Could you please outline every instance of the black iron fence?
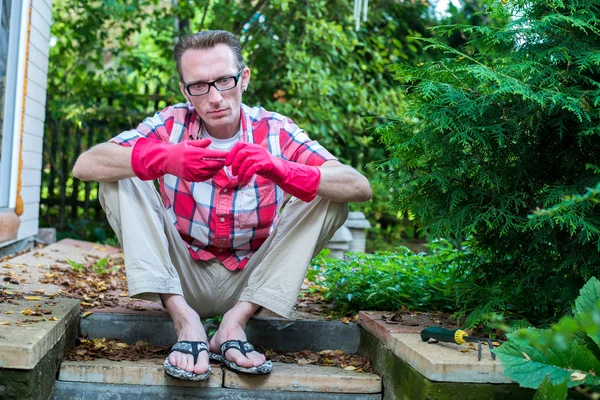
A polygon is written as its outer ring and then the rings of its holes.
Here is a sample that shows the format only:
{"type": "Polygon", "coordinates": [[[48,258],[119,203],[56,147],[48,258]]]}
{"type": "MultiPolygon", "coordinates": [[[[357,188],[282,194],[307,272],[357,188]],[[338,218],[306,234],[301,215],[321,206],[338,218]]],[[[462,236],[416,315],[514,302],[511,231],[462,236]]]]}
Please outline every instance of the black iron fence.
{"type": "Polygon", "coordinates": [[[104,142],[120,132],[131,127],[114,127],[103,121],[95,121],[77,124],[47,119],[45,126],[40,214],[40,226],[46,226],[55,227],[60,237],[69,236],[89,240],[104,240],[112,236],[112,232],[106,223],[106,219],[98,200],[98,182],[83,182],[73,177],[72,169],[79,154],[96,144],[104,142]]]}

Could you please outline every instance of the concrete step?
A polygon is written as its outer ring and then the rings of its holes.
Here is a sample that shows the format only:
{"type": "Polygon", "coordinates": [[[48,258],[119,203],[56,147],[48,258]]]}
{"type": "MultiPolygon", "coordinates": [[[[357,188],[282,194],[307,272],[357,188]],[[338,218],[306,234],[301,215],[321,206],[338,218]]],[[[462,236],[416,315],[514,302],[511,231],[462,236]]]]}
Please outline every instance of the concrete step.
{"type": "Polygon", "coordinates": [[[324,367],[312,365],[301,366],[294,364],[275,363],[272,374],[261,376],[254,376],[234,373],[225,369],[218,365],[213,365],[210,378],[204,382],[188,382],[172,378],[165,374],[162,366],[163,358],[138,361],[112,361],[101,359],[90,361],[66,361],[62,364],[53,399],[107,399],[131,400],[136,399],[263,399],[321,399],[325,400],[380,399],[382,390],[381,380],[377,375],[350,371],[335,367],[324,367]]]}
{"type": "MultiPolygon", "coordinates": [[[[303,350],[319,351],[326,350],[340,350],[345,353],[353,354],[358,352],[360,336],[360,329],[356,323],[344,323],[337,321],[309,320],[299,320],[295,321],[269,317],[269,318],[253,318],[248,322],[246,330],[248,341],[261,351],[269,349],[281,352],[295,352],[303,350]]],[[[139,312],[134,314],[94,313],[80,320],[80,332],[90,338],[108,338],[119,339],[129,344],[133,344],[140,340],[156,346],[172,346],[177,338],[170,316],[154,313],[143,314],[139,312]]],[[[207,332],[216,327],[214,323],[205,323],[207,332]]]]}

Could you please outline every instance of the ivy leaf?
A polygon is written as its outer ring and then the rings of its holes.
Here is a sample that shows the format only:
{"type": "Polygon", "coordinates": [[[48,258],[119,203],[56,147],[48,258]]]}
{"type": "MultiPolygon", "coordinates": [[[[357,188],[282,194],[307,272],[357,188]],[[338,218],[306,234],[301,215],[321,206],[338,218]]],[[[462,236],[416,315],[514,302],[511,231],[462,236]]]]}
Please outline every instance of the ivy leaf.
{"type": "Polygon", "coordinates": [[[567,398],[567,389],[568,391],[567,380],[557,385],[553,385],[550,380],[546,377],[540,386],[534,397],[534,400],[562,400],[567,398]]]}
{"type": "Polygon", "coordinates": [[[592,276],[588,281],[583,287],[580,291],[580,296],[576,299],[575,304],[575,309],[576,313],[582,313],[591,312],[596,310],[596,306],[600,299],[600,280],[592,276]]]}
{"type": "Polygon", "coordinates": [[[569,387],[585,384],[590,385],[600,385],[600,380],[597,376],[600,372],[600,363],[589,349],[576,340],[566,340],[562,334],[549,330],[523,329],[508,335],[509,341],[498,347],[496,351],[507,375],[524,387],[533,388],[538,388],[546,378],[553,385],[558,385],[566,381],[569,387]],[[582,374],[586,376],[582,380],[582,374]]]}

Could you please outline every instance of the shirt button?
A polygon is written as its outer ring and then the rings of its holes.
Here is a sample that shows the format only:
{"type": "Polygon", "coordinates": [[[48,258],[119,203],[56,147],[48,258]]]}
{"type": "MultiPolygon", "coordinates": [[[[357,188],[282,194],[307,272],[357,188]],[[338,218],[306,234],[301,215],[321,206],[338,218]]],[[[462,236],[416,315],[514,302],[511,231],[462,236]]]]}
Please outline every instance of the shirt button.
{"type": "Polygon", "coordinates": [[[224,216],[223,218],[222,216],[220,219],[220,222],[224,222],[225,220],[224,216]]]}
{"type": "Polygon", "coordinates": [[[223,193],[227,193],[228,191],[228,190],[226,187],[224,190],[223,188],[223,193]]]}

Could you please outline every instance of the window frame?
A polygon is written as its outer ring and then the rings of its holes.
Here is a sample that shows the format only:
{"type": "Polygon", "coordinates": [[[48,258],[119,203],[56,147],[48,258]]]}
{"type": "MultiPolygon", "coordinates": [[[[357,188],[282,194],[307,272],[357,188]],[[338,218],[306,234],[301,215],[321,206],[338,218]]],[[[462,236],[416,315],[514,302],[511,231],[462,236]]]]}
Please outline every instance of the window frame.
{"type": "Polygon", "coordinates": [[[19,167],[19,157],[21,141],[24,83],[26,47],[27,34],[28,2],[24,0],[11,0],[11,9],[8,48],[6,66],[4,102],[2,134],[2,140],[0,162],[0,212],[16,208],[17,187],[19,167]],[[9,100],[14,98],[14,102],[9,100]]]}

